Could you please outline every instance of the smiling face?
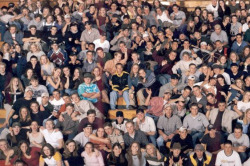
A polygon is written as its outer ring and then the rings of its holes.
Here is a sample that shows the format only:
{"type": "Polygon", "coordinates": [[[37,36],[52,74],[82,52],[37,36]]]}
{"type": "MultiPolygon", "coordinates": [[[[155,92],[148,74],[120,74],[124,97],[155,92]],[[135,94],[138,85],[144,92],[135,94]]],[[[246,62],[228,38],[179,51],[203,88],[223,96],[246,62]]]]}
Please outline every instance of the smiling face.
{"type": "Polygon", "coordinates": [[[1,141],[0,144],[0,150],[4,151],[3,152],[7,150],[8,148],[7,141],[1,141]]]}
{"type": "Polygon", "coordinates": [[[71,142],[67,145],[66,146],[70,153],[71,152],[72,154],[72,151],[73,153],[76,147],[76,144],[73,142],[71,142]]]}
{"type": "Polygon", "coordinates": [[[28,147],[26,143],[22,143],[20,147],[20,150],[23,151],[21,152],[25,154],[27,152],[28,148],[28,147]]]}

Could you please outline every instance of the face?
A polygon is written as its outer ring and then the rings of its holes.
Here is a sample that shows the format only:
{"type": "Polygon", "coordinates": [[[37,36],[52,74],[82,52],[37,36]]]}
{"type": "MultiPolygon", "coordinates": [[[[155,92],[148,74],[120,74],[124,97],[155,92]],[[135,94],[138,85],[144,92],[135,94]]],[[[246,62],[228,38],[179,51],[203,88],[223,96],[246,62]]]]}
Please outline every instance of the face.
{"type": "Polygon", "coordinates": [[[30,61],[32,65],[36,65],[37,63],[37,59],[35,58],[31,58],[30,61]]]}
{"type": "Polygon", "coordinates": [[[74,73],[74,77],[75,77],[79,78],[80,74],[79,70],[77,69],[75,69],[74,73]]]}
{"type": "Polygon", "coordinates": [[[172,109],[171,106],[169,106],[164,109],[165,114],[167,117],[171,117],[172,113],[172,109]]]}
{"type": "Polygon", "coordinates": [[[59,98],[60,100],[60,93],[56,91],[53,92],[53,97],[58,100],[59,98]]]}
{"type": "Polygon", "coordinates": [[[116,69],[118,73],[122,73],[123,69],[124,68],[120,65],[118,65],[117,64],[116,69]]]}
{"type": "Polygon", "coordinates": [[[40,61],[40,62],[42,65],[47,63],[47,58],[45,56],[41,56],[40,61]]]}
{"type": "Polygon", "coordinates": [[[77,95],[72,95],[71,98],[74,103],[78,103],[80,100],[79,96],[77,95]]]}
{"type": "Polygon", "coordinates": [[[207,101],[210,103],[214,103],[214,99],[216,99],[210,95],[210,96],[207,97],[207,101]]]}
{"type": "Polygon", "coordinates": [[[118,54],[114,57],[117,62],[119,62],[121,60],[122,56],[121,54],[118,54]]]}
{"type": "Polygon", "coordinates": [[[105,128],[104,126],[104,131],[105,131],[107,135],[111,135],[113,131],[112,132],[112,127],[108,126],[106,126],[105,128]]]}
{"type": "Polygon", "coordinates": [[[55,69],[54,75],[56,78],[60,76],[61,74],[61,69],[57,69],[56,71],[55,69]]]}
{"type": "Polygon", "coordinates": [[[93,151],[93,147],[89,144],[86,144],[85,149],[85,150],[87,153],[91,153],[93,151]]]}
{"type": "Polygon", "coordinates": [[[46,124],[46,129],[49,130],[53,130],[54,126],[53,122],[51,121],[47,121],[46,124]]]}
{"type": "Polygon", "coordinates": [[[195,152],[198,158],[202,158],[203,156],[203,151],[199,150],[195,150],[195,152]]]}
{"type": "Polygon", "coordinates": [[[33,87],[37,87],[39,84],[38,80],[32,79],[34,80],[30,80],[32,81],[30,82],[33,87]]]}
{"type": "Polygon", "coordinates": [[[99,128],[97,131],[97,136],[99,137],[103,137],[104,135],[104,129],[103,128],[99,128]]]}
{"type": "Polygon", "coordinates": [[[169,59],[172,61],[174,61],[176,58],[177,54],[175,52],[171,52],[169,55],[169,59]]]}
{"type": "Polygon", "coordinates": [[[14,79],[13,80],[13,86],[17,86],[18,84],[19,83],[17,78],[16,78],[14,79]]]}
{"type": "Polygon", "coordinates": [[[140,70],[139,72],[139,76],[145,78],[146,76],[146,74],[144,70],[140,70]]]}
{"type": "Polygon", "coordinates": [[[71,114],[74,110],[75,109],[71,106],[67,106],[66,109],[66,111],[70,116],[71,114]]]}
{"type": "Polygon", "coordinates": [[[136,117],[140,120],[143,120],[145,118],[145,114],[141,112],[140,111],[137,115],[136,113],[136,117]]]}
{"type": "Polygon", "coordinates": [[[239,139],[242,135],[242,130],[240,129],[234,129],[234,134],[237,139],[239,139]]]}
{"type": "Polygon", "coordinates": [[[16,28],[14,27],[10,27],[10,33],[13,34],[16,32],[16,28]]]}
{"type": "Polygon", "coordinates": [[[154,153],[154,149],[153,146],[149,145],[148,146],[147,144],[146,149],[147,154],[152,155],[154,153]]]}
{"type": "Polygon", "coordinates": [[[21,112],[22,117],[27,117],[28,112],[27,109],[22,109],[21,112]]]}
{"type": "Polygon", "coordinates": [[[226,103],[220,103],[219,102],[218,107],[220,111],[224,111],[226,107],[226,103]]]}
{"type": "Polygon", "coordinates": [[[88,78],[84,78],[85,85],[86,84],[90,84],[91,82],[91,78],[87,77],[88,78]]]}
{"type": "Polygon", "coordinates": [[[216,34],[220,34],[221,30],[221,28],[215,28],[215,30],[216,34]]]}
{"type": "Polygon", "coordinates": [[[37,131],[38,127],[38,123],[36,122],[32,122],[30,128],[31,126],[32,131],[37,131]]]}
{"type": "Polygon", "coordinates": [[[122,149],[121,149],[117,146],[116,145],[113,149],[114,154],[117,156],[121,154],[122,149]]]}
{"type": "Polygon", "coordinates": [[[183,60],[185,61],[189,61],[190,59],[189,55],[187,54],[183,54],[183,60]]]}
{"type": "Polygon", "coordinates": [[[88,135],[90,135],[92,132],[92,127],[87,127],[83,129],[84,133],[88,135]]]}
{"type": "Polygon", "coordinates": [[[20,148],[23,153],[27,153],[26,152],[28,148],[27,144],[26,143],[22,143],[24,144],[21,144],[20,148]]]}
{"type": "Polygon", "coordinates": [[[45,146],[43,149],[43,151],[46,156],[50,156],[51,153],[49,148],[45,146]]]}
{"type": "Polygon", "coordinates": [[[183,130],[185,131],[179,131],[180,137],[184,139],[187,137],[187,130],[183,130]]]}
{"type": "Polygon", "coordinates": [[[192,115],[197,115],[198,113],[198,107],[196,106],[192,106],[190,109],[192,115]]]}
{"type": "Polygon", "coordinates": [[[95,119],[95,114],[90,114],[87,116],[89,123],[93,123],[95,119]]]}
{"type": "Polygon", "coordinates": [[[191,91],[189,89],[185,89],[183,92],[183,97],[188,97],[190,95],[191,91]]]}
{"type": "Polygon", "coordinates": [[[181,151],[180,149],[173,149],[173,155],[175,156],[179,156],[179,155],[181,151]]]}
{"type": "Polygon", "coordinates": [[[134,132],[134,125],[130,123],[126,123],[126,128],[129,134],[133,134],[134,132]]]}
{"type": "Polygon", "coordinates": [[[70,153],[71,152],[72,154],[72,151],[73,153],[76,147],[75,143],[73,142],[71,142],[66,146],[70,153]]]}
{"type": "Polygon", "coordinates": [[[64,67],[66,68],[63,68],[63,72],[65,76],[69,76],[70,75],[70,71],[68,67],[64,67]]]}
{"type": "Polygon", "coordinates": [[[20,132],[21,128],[18,126],[16,126],[12,128],[15,135],[16,135],[20,132]]]}
{"type": "Polygon", "coordinates": [[[133,143],[131,147],[132,152],[138,152],[139,148],[137,144],[135,143],[133,143]]]}
{"type": "Polygon", "coordinates": [[[201,92],[200,88],[196,87],[193,89],[193,92],[195,96],[199,96],[201,93],[201,92]]]}
{"type": "Polygon", "coordinates": [[[34,92],[30,90],[25,93],[25,97],[30,98],[32,97],[33,93],[34,92]]]}
{"type": "Polygon", "coordinates": [[[0,150],[5,151],[8,149],[7,142],[3,141],[1,141],[0,144],[0,150]]]}
{"type": "Polygon", "coordinates": [[[232,150],[232,145],[228,144],[225,144],[224,146],[224,150],[225,154],[230,155],[231,154],[233,149],[232,150]]]}

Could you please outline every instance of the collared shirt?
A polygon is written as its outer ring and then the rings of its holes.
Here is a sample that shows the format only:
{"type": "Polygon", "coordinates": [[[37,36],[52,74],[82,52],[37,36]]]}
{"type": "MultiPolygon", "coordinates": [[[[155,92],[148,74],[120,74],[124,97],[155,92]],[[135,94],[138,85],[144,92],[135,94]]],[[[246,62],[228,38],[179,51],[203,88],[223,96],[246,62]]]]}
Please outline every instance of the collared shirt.
{"type": "Polygon", "coordinates": [[[83,83],[79,85],[78,89],[78,93],[80,97],[81,100],[87,100],[93,102],[91,103],[95,103],[99,100],[96,98],[91,98],[83,97],[82,94],[85,93],[91,93],[95,92],[98,93],[100,92],[97,85],[95,84],[85,85],[87,84],[83,83]]]}
{"type": "Polygon", "coordinates": [[[89,142],[90,138],[85,136],[84,132],[83,132],[79,133],[79,134],[75,136],[73,140],[77,143],[81,145],[81,147],[84,147],[87,142],[89,142]]]}
{"type": "Polygon", "coordinates": [[[162,116],[160,116],[160,117],[157,124],[157,128],[161,130],[163,130],[163,132],[167,135],[169,135],[173,133],[179,128],[182,126],[182,123],[179,117],[175,115],[173,115],[169,118],[168,118],[164,115],[162,116]]]}
{"type": "Polygon", "coordinates": [[[86,29],[82,32],[80,40],[81,41],[88,43],[93,43],[94,41],[95,40],[100,38],[100,35],[98,30],[94,28],[91,28],[91,31],[89,31],[86,29]]]}
{"type": "MultiPolygon", "coordinates": [[[[156,131],[156,128],[155,123],[153,119],[151,117],[145,116],[145,121],[139,124],[139,129],[144,132],[152,132],[156,131]]],[[[135,124],[137,120],[137,119],[136,117],[133,121],[135,124]]]]}
{"type": "Polygon", "coordinates": [[[108,137],[110,140],[112,145],[115,143],[121,143],[119,144],[124,143],[124,140],[122,135],[120,134],[121,135],[116,135],[114,131],[111,135],[108,135],[108,137]]]}
{"type": "Polygon", "coordinates": [[[187,128],[188,130],[195,131],[204,132],[206,127],[210,124],[209,123],[205,115],[201,113],[198,113],[196,117],[194,117],[190,114],[185,117],[183,122],[183,126],[187,128]]]}

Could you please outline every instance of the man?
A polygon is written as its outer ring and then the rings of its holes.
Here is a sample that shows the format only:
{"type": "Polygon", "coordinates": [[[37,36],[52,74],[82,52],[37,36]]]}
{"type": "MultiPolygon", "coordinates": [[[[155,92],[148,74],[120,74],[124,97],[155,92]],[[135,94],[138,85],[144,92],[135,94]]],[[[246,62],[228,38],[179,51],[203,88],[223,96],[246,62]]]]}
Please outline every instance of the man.
{"type": "Polygon", "coordinates": [[[219,101],[218,104],[218,108],[216,108],[208,112],[207,117],[211,124],[213,124],[217,131],[223,132],[223,136],[224,134],[229,135],[226,133],[231,133],[232,131],[232,122],[233,120],[238,118],[238,117],[242,116],[242,112],[236,108],[238,107],[236,106],[234,107],[234,111],[226,109],[226,102],[224,101],[219,101]]]}
{"type": "Polygon", "coordinates": [[[10,119],[14,119],[12,120],[14,121],[18,120],[19,116],[19,111],[21,107],[25,107],[29,108],[30,107],[30,103],[36,99],[32,98],[33,94],[33,92],[31,88],[27,87],[25,90],[24,98],[21,98],[16,101],[12,107],[12,108],[5,121],[3,125],[4,126],[9,124],[10,119]]]}
{"type": "Polygon", "coordinates": [[[243,51],[245,46],[246,46],[249,44],[245,41],[243,41],[242,34],[238,33],[236,36],[236,40],[234,41],[232,45],[231,50],[232,51],[236,52],[237,54],[241,54],[243,51]]]}
{"type": "Polygon", "coordinates": [[[78,24],[74,23],[71,23],[70,26],[70,31],[66,32],[64,37],[65,39],[65,49],[69,55],[71,52],[75,52],[73,53],[78,54],[80,52],[81,48],[81,44],[80,39],[81,33],[78,29],[78,24]]]}
{"type": "Polygon", "coordinates": [[[45,127],[45,123],[47,119],[51,114],[52,113],[48,110],[42,110],[42,112],[39,108],[39,106],[38,102],[34,101],[30,103],[30,114],[32,121],[37,121],[37,122],[39,126],[43,126],[44,125],[45,127]]]}
{"type": "Polygon", "coordinates": [[[212,12],[213,13],[215,18],[219,17],[218,16],[218,9],[219,5],[217,1],[218,0],[211,0],[211,4],[210,4],[206,7],[207,11],[212,12]]]}
{"type": "Polygon", "coordinates": [[[110,60],[106,61],[105,66],[104,64],[104,69],[105,73],[107,76],[108,77],[111,75],[109,74],[114,75],[116,72],[116,64],[121,63],[123,65],[125,65],[127,63],[128,57],[127,51],[125,51],[124,58],[123,60],[122,57],[122,53],[120,52],[115,52],[114,54],[114,58],[110,60]]]}
{"type": "Polygon", "coordinates": [[[143,134],[145,133],[139,130],[135,130],[134,122],[132,121],[128,121],[126,124],[127,133],[124,134],[123,137],[125,145],[125,148],[128,148],[132,143],[136,141],[137,142],[140,144],[141,148],[145,148],[145,146],[149,143],[147,138],[145,134],[143,134]]]}
{"type": "Polygon", "coordinates": [[[133,121],[135,124],[135,129],[137,130],[141,129],[140,130],[144,132],[144,134],[148,137],[152,144],[153,143],[156,147],[156,128],[154,120],[150,117],[149,116],[145,116],[144,110],[140,109],[137,109],[136,112],[136,119],[135,117],[133,121]]]}
{"type": "Polygon", "coordinates": [[[182,147],[181,152],[185,154],[187,154],[193,150],[194,148],[193,142],[192,140],[192,136],[188,133],[187,128],[186,128],[182,126],[182,127],[179,128],[178,133],[179,134],[177,134],[172,138],[171,143],[171,149],[175,142],[176,143],[180,143],[181,147],[182,147]]]}
{"type": "Polygon", "coordinates": [[[157,9],[156,7],[156,11],[157,15],[156,16],[158,24],[162,24],[162,28],[166,27],[170,27],[170,25],[174,22],[169,18],[169,14],[167,10],[164,10],[163,12],[162,8],[158,7],[157,9]]]}
{"type": "Polygon", "coordinates": [[[41,31],[43,30],[43,24],[42,15],[38,14],[35,14],[33,20],[30,21],[28,25],[28,28],[30,28],[33,24],[36,28],[36,30],[41,31]]]}
{"type": "Polygon", "coordinates": [[[56,26],[52,26],[50,30],[50,33],[46,33],[43,38],[44,39],[42,39],[44,43],[43,44],[43,50],[47,52],[49,51],[50,47],[53,43],[56,43],[61,44],[63,42],[63,38],[61,33],[59,32],[57,27],[56,26]]]}
{"type": "Polygon", "coordinates": [[[225,80],[228,85],[231,85],[231,82],[229,74],[225,72],[224,71],[222,66],[217,64],[214,64],[212,67],[214,73],[214,77],[216,77],[220,74],[222,74],[224,76],[225,80]]]}
{"type": "Polygon", "coordinates": [[[239,155],[241,159],[242,164],[247,158],[248,157],[247,152],[246,152],[249,147],[249,139],[248,135],[244,134],[243,135],[242,129],[243,131],[243,128],[241,124],[237,124],[234,129],[234,132],[232,133],[228,136],[228,140],[232,141],[233,149],[234,151],[238,152],[239,155]]]}
{"type": "Polygon", "coordinates": [[[95,45],[95,51],[97,51],[97,48],[102,48],[105,53],[108,53],[110,48],[110,44],[108,40],[105,39],[107,38],[106,35],[107,35],[104,31],[102,34],[101,32],[100,38],[93,41],[93,42],[95,45]]]}
{"type": "Polygon", "coordinates": [[[203,95],[201,91],[200,86],[196,85],[193,88],[193,95],[191,97],[190,101],[191,105],[193,103],[197,103],[199,108],[199,112],[204,113],[205,113],[205,109],[207,104],[207,100],[205,95],[203,95]]]}
{"type": "Polygon", "coordinates": [[[164,115],[160,116],[159,121],[158,119],[157,125],[159,136],[157,139],[157,144],[159,148],[162,148],[164,145],[165,147],[164,142],[168,142],[169,141],[174,137],[178,130],[182,125],[182,123],[179,117],[175,115],[172,114],[173,111],[171,105],[167,104],[164,107],[164,115]]]}
{"type": "Polygon", "coordinates": [[[53,121],[53,120],[50,119],[46,121],[45,130],[44,128],[40,128],[40,130],[43,135],[46,142],[50,144],[55,148],[59,150],[62,148],[63,148],[63,136],[61,132],[60,131],[56,131],[55,129],[55,125],[53,121]]]}
{"type": "Polygon", "coordinates": [[[18,45],[22,45],[23,43],[22,38],[23,40],[23,34],[22,32],[18,32],[17,29],[16,25],[13,24],[9,26],[9,31],[6,31],[4,35],[4,42],[6,42],[11,45],[18,44],[18,45]]]}
{"type": "Polygon", "coordinates": [[[231,14],[235,14],[236,12],[236,10],[240,9],[239,4],[236,3],[236,0],[231,0],[229,7],[230,7],[231,14]]]}
{"type": "Polygon", "coordinates": [[[124,118],[123,112],[121,111],[117,111],[116,114],[116,119],[113,123],[112,121],[112,127],[115,129],[117,129],[121,131],[122,133],[126,133],[127,132],[126,127],[127,120],[125,119],[124,118]]]}
{"type": "Polygon", "coordinates": [[[230,66],[230,70],[227,71],[227,72],[229,75],[231,80],[231,84],[235,84],[235,81],[238,79],[243,79],[243,71],[239,70],[239,65],[236,63],[232,63],[230,66]]]}
{"type": "Polygon", "coordinates": [[[172,74],[171,77],[170,82],[166,84],[165,84],[162,86],[160,88],[159,96],[162,97],[164,96],[164,93],[166,90],[173,91],[171,92],[177,94],[179,89],[179,92],[183,87],[183,85],[179,83],[179,76],[176,74],[172,74]]]}
{"type": "Polygon", "coordinates": [[[11,73],[6,71],[6,64],[4,62],[0,62],[0,108],[3,108],[3,101],[4,97],[3,93],[6,86],[7,87],[12,77],[12,74],[11,73]]]}
{"type": "Polygon", "coordinates": [[[226,142],[225,140],[224,146],[224,150],[220,151],[217,155],[216,162],[215,166],[226,166],[231,165],[238,166],[242,166],[242,165],[239,154],[235,151],[233,149],[232,141],[228,140],[226,142]]]}
{"type": "Polygon", "coordinates": [[[90,139],[89,137],[92,133],[92,125],[88,123],[87,123],[83,126],[83,130],[81,130],[81,132],[77,135],[75,136],[73,140],[78,144],[79,144],[82,149],[88,141],[89,143],[90,139]]]}
{"type": "Polygon", "coordinates": [[[217,40],[220,40],[222,42],[223,46],[226,46],[228,43],[228,37],[225,31],[221,29],[221,25],[217,24],[214,26],[215,30],[216,31],[212,32],[210,39],[214,44],[217,40]]]}
{"type": "Polygon", "coordinates": [[[85,50],[86,49],[86,45],[90,43],[93,43],[95,40],[100,38],[100,34],[98,30],[96,28],[92,28],[92,24],[88,21],[86,22],[85,23],[85,27],[86,29],[82,32],[80,40],[81,42],[81,46],[82,50],[85,50]]]}
{"type": "Polygon", "coordinates": [[[43,85],[39,84],[39,80],[37,76],[32,76],[30,80],[30,84],[32,85],[29,86],[27,86],[33,90],[33,95],[32,97],[36,99],[36,98],[41,97],[42,93],[48,93],[48,92],[47,88],[43,85]]]}
{"type": "Polygon", "coordinates": [[[41,50],[41,47],[40,42],[42,37],[40,32],[38,30],[37,32],[37,27],[35,25],[31,25],[29,28],[29,29],[30,30],[25,32],[22,40],[24,44],[23,47],[24,50],[29,50],[29,48],[32,43],[36,43],[39,47],[41,50]]]}
{"type": "Polygon", "coordinates": [[[209,124],[209,123],[205,115],[199,112],[198,113],[198,108],[199,108],[197,103],[192,103],[190,106],[190,111],[192,112],[185,117],[183,122],[183,126],[187,128],[189,133],[192,135],[193,142],[194,146],[198,140],[199,141],[203,136],[206,128],[209,124]]]}
{"type": "Polygon", "coordinates": [[[173,114],[176,115],[183,121],[183,120],[186,115],[186,111],[187,113],[186,107],[185,100],[181,98],[178,98],[176,102],[174,103],[170,103],[173,110],[173,114]]]}
{"type": "Polygon", "coordinates": [[[68,64],[68,57],[67,52],[59,47],[59,43],[57,41],[53,41],[53,43],[51,45],[52,49],[48,52],[48,55],[47,55],[50,61],[54,63],[57,67],[61,67],[67,64],[68,64]]]}
{"type": "Polygon", "coordinates": [[[90,74],[97,65],[96,61],[94,59],[94,53],[91,51],[87,51],[86,55],[86,59],[83,63],[82,71],[85,72],[89,72],[90,74]]]}
{"type": "Polygon", "coordinates": [[[91,83],[91,82],[93,78],[92,74],[88,73],[85,73],[84,76],[84,83],[80,84],[78,88],[78,93],[79,95],[81,100],[87,100],[93,103],[97,103],[98,101],[99,96],[100,98],[100,91],[97,86],[96,84],[91,83]]]}
{"type": "Polygon", "coordinates": [[[212,156],[211,153],[207,152],[201,144],[197,144],[195,147],[194,152],[190,153],[189,158],[189,162],[188,166],[202,166],[209,165],[211,161],[212,156]]]}
{"type": "Polygon", "coordinates": [[[73,139],[75,136],[77,132],[77,128],[79,123],[79,121],[74,121],[73,118],[72,114],[74,113],[74,105],[72,103],[68,103],[67,105],[66,103],[66,113],[62,115],[63,117],[63,121],[60,121],[60,118],[59,121],[56,125],[56,128],[61,129],[62,133],[64,137],[64,140],[73,139]]]}
{"type": "Polygon", "coordinates": [[[104,65],[105,65],[107,61],[111,60],[112,58],[111,54],[108,52],[104,52],[103,48],[100,48],[100,47],[96,49],[97,59],[97,66],[101,69],[103,70],[104,69],[104,65]]]}
{"type": "Polygon", "coordinates": [[[53,93],[53,99],[52,99],[49,101],[53,106],[54,109],[52,110],[57,113],[58,111],[59,113],[59,109],[60,110],[62,105],[66,103],[65,102],[61,96],[60,91],[58,90],[54,90],[53,93]]]}
{"type": "Polygon", "coordinates": [[[131,40],[129,38],[129,29],[127,28],[123,30],[120,30],[120,31],[119,35],[115,36],[110,42],[110,44],[113,46],[109,49],[112,51],[119,51],[119,46],[121,42],[124,42],[126,46],[126,48],[130,48],[131,46],[131,40]]]}
{"type": "Polygon", "coordinates": [[[9,146],[14,147],[16,147],[17,149],[17,147],[21,141],[28,141],[26,133],[26,130],[24,130],[21,128],[21,124],[18,122],[14,122],[12,125],[12,129],[9,134],[8,134],[6,138],[9,144],[9,146]]]}
{"type": "Polygon", "coordinates": [[[78,126],[78,132],[80,133],[82,130],[85,124],[87,124],[87,123],[92,125],[92,129],[95,130],[96,130],[101,127],[102,127],[103,121],[102,119],[96,117],[96,113],[95,110],[91,109],[89,111],[88,109],[87,116],[87,117],[81,120],[78,126]]]}
{"type": "Polygon", "coordinates": [[[173,22],[173,24],[176,28],[180,28],[181,26],[182,24],[183,26],[186,20],[186,16],[184,12],[179,10],[179,6],[176,4],[175,3],[172,7],[173,11],[174,12],[170,14],[170,17],[173,22]]]}
{"type": "Polygon", "coordinates": [[[124,141],[123,136],[120,131],[117,130],[113,128],[111,123],[110,122],[106,122],[105,124],[104,122],[104,130],[110,140],[111,145],[116,144],[114,143],[119,143],[123,148],[123,150],[125,146],[124,145],[124,141]]]}
{"type": "Polygon", "coordinates": [[[79,120],[80,121],[88,116],[87,115],[88,110],[92,109],[95,110],[96,114],[96,118],[97,117],[101,119],[104,118],[104,115],[92,104],[93,103],[87,100],[80,100],[80,98],[77,93],[75,93],[71,95],[71,99],[74,104],[74,110],[80,114],[81,115],[76,116],[75,120],[79,120]]]}
{"type": "Polygon", "coordinates": [[[111,81],[112,87],[112,92],[110,94],[110,106],[112,110],[114,110],[116,106],[117,98],[121,96],[123,96],[124,99],[126,103],[126,109],[129,109],[130,102],[129,101],[129,97],[128,88],[129,90],[128,83],[128,76],[129,74],[127,72],[123,71],[123,65],[121,63],[117,63],[116,66],[116,72],[112,77],[111,81]]]}

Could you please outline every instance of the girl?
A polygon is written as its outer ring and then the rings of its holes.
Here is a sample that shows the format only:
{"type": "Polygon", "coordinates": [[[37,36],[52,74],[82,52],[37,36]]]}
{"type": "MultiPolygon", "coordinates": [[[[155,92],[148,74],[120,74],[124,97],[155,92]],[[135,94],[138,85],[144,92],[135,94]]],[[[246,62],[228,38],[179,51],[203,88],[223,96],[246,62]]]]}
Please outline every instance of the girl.
{"type": "Polygon", "coordinates": [[[19,121],[21,125],[21,128],[26,130],[26,132],[29,128],[30,130],[31,120],[30,113],[28,109],[29,108],[24,107],[21,107],[19,111],[19,121]]]}
{"type": "Polygon", "coordinates": [[[30,147],[33,147],[42,148],[42,144],[44,143],[44,138],[42,134],[39,130],[39,126],[37,121],[32,121],[30,127],[30,131],[28,132],[27,133],[28,138],[30,143],[30,147]]]}
{"type": "Polygon", "coordinates": [[[30,85],[30,80],[34,73],[33,74],[33,69],[30,68],[26,69],[25,75],[24,73],[21,77],[21,79],[25,88],[30,85]]]}
{"type": "Polygon", "coordinates": [[[53,28],[51,27],[55,25],[54,18],[52,15],[48,15],[43,23],[43,30],[45,33],[48,32],[50,33],[50,29],[53,28]]]}
{"type": "Polygon", "coordinates": [[[147,162],[149,165],[150,166],[163,166],[164,164],[164,157],[155,146],[151,143],[147,145],[146,148],[146,153],[145,158],[147,162]]]}
{"type": "Polygon", "coordinates": [[[100,32],[101,31],[106,32],[106,25],[109,21],[109,19],[106,14],[106,10],[103,6],[99,11],[99,13],[96,20],[96,24],[100,32]]]}
{"type": "Polygon", "coordinates": [[[120,143],[116,142],[118,143],[113,144],[112,150],[108,157],[108,165],[111,166],[125,166],[129,165],[127,163],[127,161],[122,151],[122,145],[121,147],[120,143]]]}
{"type": "Polygon", "coordinates": [[[60,68],[55,68],[53,72],[52,76],[48,76],[47,78],[47,82],[46,84],[50,95],[51,94],[52,94],[55,89],[63,90],[61,89],[63,89],[63,85],[61,81],[61,72],[62,72],[60,68]]]}
{"type": "Polygon", "coordinates": [[[237,53],[235,52],[231,52],[229,56],[229,58],[227,63],[228,65],[227,64],[227,69],[229,69],[230,71],[231,65],[232,63],[236,63],[238,66],[240,63],[240,59],[237,53]]]}
{"type": "Polygon", "coordinates": [[[5,139],[0,139],[0,165],[8,165],[13,164],[16,158],[15,157],[15,153],[14,149],[11,148],[8,143],[5,139]]]}
{"type": "Polygon", "coordinates": [[[56,150],[48,143],[47,143],[45,144],[44,144],[41,150],[41,155],[39,161],[39,166],[44,166],[45,164],[45,163],[49,166],[62,166],[62,159],[61,155],[58,151],[54,151],[56,150]]]}
{"type": "Polygon", "coordinates": [[[43,79],[43,80],[47,80],[48,76],[51,76],[53,72],[55,67],[52,61],[51,63],[46,55],[42,55],[40,59],[41,67],[41,75],[43,79]]]}
{"type": "Polygon", "coordinates": [[[130,146],[126,155],[125,155],[128,161],[128,165],[131,166],[144,166],[146,165],[146,161],[144,157],[145,157],[145,153],[142,153],[140,147],[139,143],[135,142],[133,142],[130,146]]]}
{"type": "Polygon", "coordinates": [[[19,156],[27,165],[28,166],[38,166],[39,164],[40,148],[34,147],[31,148],[28,143],[29,142],[24,141],[20,141],[19,146],[18,144],[19,152],[19,156]]]}
{"type": "Polygon", "coordinates": [[[235,82],[234,87],[232,84],[226,100],[228,104],[228,105],[238,100],[238,101],[242,99],[244,92],[244,83],[242,79],[236,79],[235,82]]]}
{"type": "Polygon", "coordinates": [[[244,112],[248,109],[250,108],[250,92],[248,91],[246,91],[243,95],[243,97],[241,101],[238,100],[237,103],[237,108],[243,112],[244,112]]]}
{"type": "Polygon", "coordinates": [[[11,60],[10,59],[10,48],[11,48],[10,44],[9,44],[5,42],[6,43],[3,43],[0,51],[3,53],[3,59],[7,61],[11,60]]]}
{"type": "Polygon", "coordinates": [[[75,141],[73,140],[69,140],[67,141],[66,141],[64,150],[63,154],[64,162],[65,166],[82,166],[83,164],[83,160],[80,155],[78,150],[78,146],[77,146],[75,141]]]}
{"type": "Polygon", "coordinates": [[[244,134],[248,134],[249,136],[250,132],[250,126],[249,128],[250,121],[250,109],[247,109],[245,113],[244,114],[243,120],[239,120],[238,118],[237,122],[241,124],[242,124],[243,128],[243,132],[244,134]]]}
{"type": "Polygon", "coordinates": [[[218,13],[219,17],[222,18],[227,15],[228,16],[232,15],[231,14],[231,11],[229,7],[225,4],[224,0],[220,0],[219,2],[218,13]]]}
{"type": "Polygon", "coordinates": [[[40,58],[43,54],[44,55],[46,54],[42,51],[41,50],[37,44],[33,43],[30,45],[30,50],[27,54],[27,62],[29,62],[31,57],[32,55],[33,57],[33,55],[37,57],[40,62],[40,58]]]}
{"type": "Polygon", "coordinates": [[[34,55],[33,54],[30,58],[30,61],[27,63],[26,68],[30,68],[33,69],[34,74],[39,78],[40,81],[41,77],[41,69],[40,62],[39,62],[37,57],[34,55]]]}
{"type": "Polygon", "coordinates": [[[85,147],[85,149],[81,154],[82,157],[84,157],[84,162],[86,166],[104,166],[104,163],[103,158],[101,154],[98,150],[94,149],[94,144],[90,142],[86,143],[84,147],[85,147]]]}
{"type": "Polygon", "coordinates": [[[133,94],[136,94],[138,90],[139,74],[139,65],[137,64],[133,64],[131,68],[130,74],[128,78],[129,94],[130,101],[130,105],[134,106],[137,104],[135,103],[136,99],[135,101],[136,96],[133,94]]]}

